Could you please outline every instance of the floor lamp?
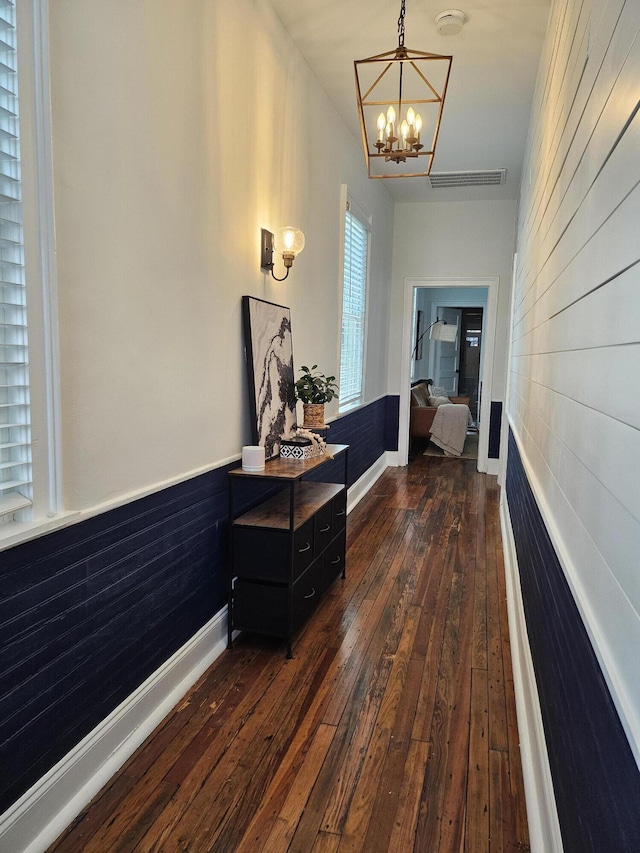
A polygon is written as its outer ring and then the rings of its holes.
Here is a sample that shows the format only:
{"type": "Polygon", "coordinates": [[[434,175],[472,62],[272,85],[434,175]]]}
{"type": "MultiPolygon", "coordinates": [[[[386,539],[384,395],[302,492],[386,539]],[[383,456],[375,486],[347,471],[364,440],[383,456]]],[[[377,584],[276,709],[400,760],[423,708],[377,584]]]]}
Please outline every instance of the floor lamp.
{"type": "Polygon", "coordinates": [[[430,339],[451,342],[455,342],[458,328],[456,324],[447,324],[446,321],[438,319],[428,327],[420,336],[417,341],[412,354],[412,362],[415,357],[420,343],[428,332],[430,339]]]}

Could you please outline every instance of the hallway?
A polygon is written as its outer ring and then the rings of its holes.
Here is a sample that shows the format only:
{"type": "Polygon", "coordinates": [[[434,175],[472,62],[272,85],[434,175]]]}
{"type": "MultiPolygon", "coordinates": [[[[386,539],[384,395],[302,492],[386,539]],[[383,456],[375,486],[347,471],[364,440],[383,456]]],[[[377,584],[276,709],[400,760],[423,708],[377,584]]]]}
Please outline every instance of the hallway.
{"type": "Polygon", "coordinates": [[[294,643],[293,660],[286,661],[283,643],[253,638],[237,641],[232,652],[225,652],[52,848],[55,853],[121,851],[248,853],[340,853],[344,851],[446,853],[529,850],[513,688],[496,479],[476,472],[473,461],[418,456],[408,468],[389,468],[348,518],[347,579],[339,579],[294,643]]]}

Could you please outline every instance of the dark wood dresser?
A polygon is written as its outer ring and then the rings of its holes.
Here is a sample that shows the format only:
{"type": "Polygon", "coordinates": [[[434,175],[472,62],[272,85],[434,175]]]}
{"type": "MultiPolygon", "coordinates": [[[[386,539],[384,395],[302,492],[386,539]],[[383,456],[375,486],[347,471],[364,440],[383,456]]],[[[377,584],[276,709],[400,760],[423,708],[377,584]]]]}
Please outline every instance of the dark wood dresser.
{"type": "Polygon", "coordinates": [[[305,481],[304,476],[329,461],[326,456],[301,461],[277,458],[267,461],[264,471],[251,472],[238,468],[229,472],[230,554],[228,576],[229,609],[228,616],[228,648],[232,647],[232,634],[235,629],[285,638],[287,645],[287,656],[291,657],[291,638],[311,614],[327,589],[339,575],[345,576],[346,526],[346,487],[348,467],[348,445],[327,445],[330,455],[344,458],[344,477],[342,483],[305,481]],[[270,481],[283,487],[252,509],[234,517],[234,486],[241,480],[270,481]]]}

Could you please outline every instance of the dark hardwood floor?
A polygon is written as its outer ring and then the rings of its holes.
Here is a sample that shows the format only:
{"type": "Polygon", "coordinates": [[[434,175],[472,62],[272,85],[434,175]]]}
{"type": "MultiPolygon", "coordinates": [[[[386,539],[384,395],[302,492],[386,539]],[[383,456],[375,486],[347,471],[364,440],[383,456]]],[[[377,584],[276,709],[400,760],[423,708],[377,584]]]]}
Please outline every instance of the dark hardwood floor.
{"type": "Polygon", "coordinates": [[[342,853],[348,851],[407,853],[529,851],[507,625],[504,572],[498,517],[499,492],[494,478],[476,473],[473,461],[418,456],[408,468],[389,469],[348,518],[347,580],[339,579],[294,643],[293,660],[285,660],[284,644],[248,636],[224,653],[51,849],[57,853],[134,851],[244,853],[342,853]]]}

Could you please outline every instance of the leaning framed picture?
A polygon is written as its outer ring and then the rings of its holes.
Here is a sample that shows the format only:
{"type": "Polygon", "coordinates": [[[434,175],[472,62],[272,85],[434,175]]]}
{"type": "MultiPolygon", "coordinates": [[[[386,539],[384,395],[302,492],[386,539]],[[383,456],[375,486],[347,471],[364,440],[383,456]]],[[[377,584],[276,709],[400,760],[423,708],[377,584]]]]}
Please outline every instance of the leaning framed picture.
{"type": "Polygon", "coordinates": [[[243,319],[250,405],[250,412],[253,443],[264,446],[266,459],[279,455],[280,439],[289,437],[297,428],[291,322],[289,308],[249,296],[242,296],[243,319]]]}

